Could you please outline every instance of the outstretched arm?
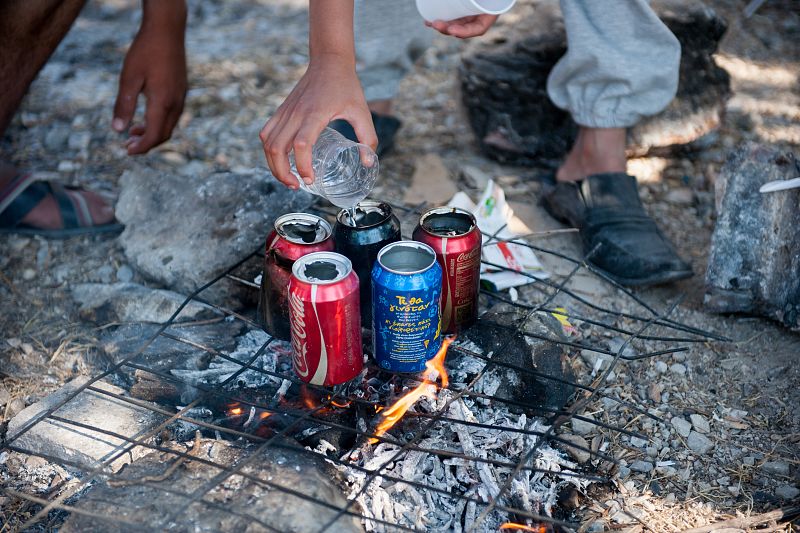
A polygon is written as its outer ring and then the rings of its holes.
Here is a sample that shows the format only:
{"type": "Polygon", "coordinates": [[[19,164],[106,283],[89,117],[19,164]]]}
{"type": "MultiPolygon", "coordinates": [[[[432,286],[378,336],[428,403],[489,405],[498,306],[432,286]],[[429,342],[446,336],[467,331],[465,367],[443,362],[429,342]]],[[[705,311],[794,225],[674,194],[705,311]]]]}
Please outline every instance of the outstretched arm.
{"type": "Polygon", "coordinates": [[[309,42],[310,62],[306,72],[284,102],[267,122],[259,134],[268,164],[274,176],[290,188],[298,188],[296,179],[289,170],[288,153],[294,149],[298,173],[308,183],[313,182],[312,157],[312,147],[321,132],[331,120],[345,119],[352,125],[360,142],[376,148],[377,138],[364,95],[356,74],[353,29],[353,0],[310,0],[309,10],[310,20],[310,37],[309,42]]]}
{"type": "Polygon", "coordinates": [[[138,96],[142,94],[146,99],[144,122],[133,124],[129,131],[130,136],[126,142],[129,155],[141,154],[169,139],[182,111],[187,87],[187,79],[184,40],[187,10],[185,0],[143,0],[143,17],[141,26],[125,58],[120,78],[118,94],[115,105],[112,126],[117,132],[122,132],[131,124],[136,108],[138,96]]]}

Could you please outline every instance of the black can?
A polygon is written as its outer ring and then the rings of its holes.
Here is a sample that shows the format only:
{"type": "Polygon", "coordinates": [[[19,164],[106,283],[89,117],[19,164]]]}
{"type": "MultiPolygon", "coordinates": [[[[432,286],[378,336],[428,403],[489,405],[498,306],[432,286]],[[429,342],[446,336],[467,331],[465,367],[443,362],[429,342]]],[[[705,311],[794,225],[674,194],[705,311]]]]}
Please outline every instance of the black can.
{"type": "Polygon", "coordinates": [[[388,204],[370,200],[366,200],[357,204],[353,210],[345,209],[339,212],[333,231],[335,250],[349,259],[360,281],[360,295],[362,323],[365,327],[372,324],[372,268],[380,251],[385,245],[401,240],[401,230],[400,223],[388,204]]]}

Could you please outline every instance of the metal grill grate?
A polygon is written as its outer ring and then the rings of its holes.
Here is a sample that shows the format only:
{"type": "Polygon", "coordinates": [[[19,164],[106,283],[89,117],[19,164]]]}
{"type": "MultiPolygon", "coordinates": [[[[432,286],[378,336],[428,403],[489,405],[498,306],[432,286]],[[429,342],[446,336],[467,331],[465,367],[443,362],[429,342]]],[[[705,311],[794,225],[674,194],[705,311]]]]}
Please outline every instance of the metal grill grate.
{"type": "MultiPolygon", "coordinates": [[[[158,521],[164,529],[178,522],[192,505],[206,505],[224,513],[238,513],[210,499],[208,494],[236,475],[334,511],[328,520],[319,523],[319,531],[336,531],[336,519],[346,515],[358,517],[377,529],[414,531],[418,529],[363,514],[355,501],[375,479],[409,485],[424,493],[429,491],[477,507],[477,518],[467,529],[478,530],[492,513],[503,513],[510,520],[527,520],[537,524],[556,524],[569,531],[578,525],[524,509],[507,497],[513,481],[522,471],[551,473],[532,462],[541,447],[555,441],[576,446],[555,434],[558,429],[573,418],[631,437],[646,438],[620,425],[578,415],[589,402],[600,397],[648,418],[659,419],[643,406],[612,397],[601,389],[609,373],[630,361],[687,350],[678,344],[726,339],[669,318],[677,303],[662,313],[607,278],[624,302],[643,310],[642,315],[612,310],[579,294],[569,286],[577,272],[603,277],[583,261],[517,238],[515,242],[572,264],[570,272],[557,281],[537,279],[524,291],[530,300],[514,301],[500,294],[482,291],[488,306],[501,302],[518,310],[522,318],[508,328],[508,338],[499,353],[518,335],[528,336],[563,346],[566,350],[590,350],[610,357],[610,363],[589,383],[507,363],[455,343],[449,351],[480,362],[484,366],[465,385],[450,385],[444,402],[431,412],[409,410],[407,417],[416,428],[410,438],[393,436],[393,431],[376,436],[373,428],[353,427],[319,416],[326,404],[303,410],[272,405],[248,399],[225,387],[247,371],[259,372],[300,384],[293,373],[267,371],[253,364],[274,343],[271,338],[244,361],[229,356],[220,349],[184,338],[171,329],[187,304],[193,300],[209,304],[229,320],[242,322],[250,329],[259,327],[251,318],[204,301],[201,294],[224,278],[253,288],[240,271],[243,265],[261,253],[260,249],[191,294],[178,310],[134,351],[95,376],[7,438],[0,448],[37,456],[82,472],[79,482],[63,490],[51,491],[53,497],[44,498],[4,488],[5,495],[24,499],[41,508],[21,529],[29,528],[56,510],[86,515],[96,522],[134,530],[142,526],[119,514],[97,513],[76,507],[81,491],[100,480],[112,483],[119,477],[105,468],[137,447],[169,454],[178,462],[197,462],[215,473],[195,491],[177,494],[182,502],[158,521]],[[253,475],[246,470],[268,448],[292,448],[296,453],[318,455],[314,450],[287,444],[283,437],[290,437],[305,421],[352,434],[360,443],[370,438],[397,446],[396,453],[373,469],[345,456],[324,458],[329,462],[363,473],[366,477],[362,487],[348,498],[346,505],[336,506],[291,487],[253,475]],[[186,386],[177,376],[136,361],[158,338],[190,345],[207,353],[209,357],[237,365],[239,369],[218,385],[193,384],[198,396],[178,410],[112,392],[97,386],[98,382],[123,369],[148,373],[162,381],[186,386]],[[509,367],[518,372],[571,387],[576,391],[565,407],[549,409],[551,424],[543,431],[464,420],[448,416],[450,405],[464,397],[524,408],[533,407],[522,402],[476,391],[475,386],[492,368],[509,367]],[[459,494],[422,480],[404,479],[388,472],[388,466],[410,452],[421,452],[476,464],[486,463],[506,472],[496,495],[485,498],[469,493],[459,494]],[[106,435],[125,442],[116,453],[106,458],[96,469],[18,446],[20,437],[45,420],[106,435]],[[152,411],[164,419],[145,434],[136,436],[120,434],[82,424],[59,415],[60,408],[87,391],[152,411]],[[513,463],[488,454],[484,457],[457,449],[438,449],[423,445],[425,436],[438,424],[461,425],[499,433],[506,432],[536,437],[513,463]],[[243,439],[253,444],[254,451],[231,466],[157,443],[156,436],[169,425],[180,420],[231,439],[243,439]],[[212,400],[282,415],[290,422],[267,437],[195,418],[191,411],[212,400]],[[570,302],[569,319],[595,332],[610,332],[625,339],[615,352],[594,344],[528,331],[526,326],[533,315],[559,313],[552,305],[557,298],[570,302]],[[632,355],[625,350],[635,338],[674,345],[662,350],[632,355]],[[621,319],[635,326],[619,326],[621,319]],[[648,333],[654,328],[663,334],[648,333]]],[[[330,400],[376,409],[379,404],[347,391],[347,387],[333,389],[309,386],[330,400]]],[[[585,468],[565,468],[551,474],[606,482],[604,476],[585,468]]],[[[410,218],[420,214],[422,207],[393,206],[397,213],[410,218]]],[[[613,455],[585,448],[594,457],[614,464],[613,455]]],[[[279,530],[254,515],[245,517],[267,530],[279,530]]],[[[156,490],[179,492],[144,480],[141,484],[156,490]]],[[[319,207],[321,213],[331,217],[331,212],[319,207]]]]}

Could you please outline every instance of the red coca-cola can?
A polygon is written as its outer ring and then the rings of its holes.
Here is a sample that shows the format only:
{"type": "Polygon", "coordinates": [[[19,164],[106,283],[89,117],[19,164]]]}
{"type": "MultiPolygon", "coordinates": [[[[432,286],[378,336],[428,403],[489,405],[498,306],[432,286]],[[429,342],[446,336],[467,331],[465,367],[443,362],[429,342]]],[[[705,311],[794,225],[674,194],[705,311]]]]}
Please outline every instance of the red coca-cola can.
{"type": "Polygon", "coordinates": [[[422,215],[413,233],[413,239],[428,245],[435,251],[437,259],[443,271],[443,281],[441,307],[442,331],[448,334],[458,333],[474,323],[478,315],[478,298],[480,285],[481,235],[474,216],[466,210],[450,207],[440,207],[429,210],[422,215]]]}
{"type": "Polygon", "coordinates": [[[271,335],[279,339],[288,341],[290,337],[289,317],[287,297],[287,289],[294,262],[301,257],[310,253],[324,251],[333,251],[332,227],[328,222],[317,216],[304,213],[289,213],[276,219],[273,230],[267,238],[259,303],[259,314],[262,326],[271,335]]]}
{"type": "Polygon", "coordinates": [[[344,383],[358,376],[363,367],[359,294],[359,281],[350,261],[343,255],[331,252],[316,252],[302,257],[294,263],[288,287],[289,317],[294,369],[300,379],[310,384],[330,386],[344,383]]]}

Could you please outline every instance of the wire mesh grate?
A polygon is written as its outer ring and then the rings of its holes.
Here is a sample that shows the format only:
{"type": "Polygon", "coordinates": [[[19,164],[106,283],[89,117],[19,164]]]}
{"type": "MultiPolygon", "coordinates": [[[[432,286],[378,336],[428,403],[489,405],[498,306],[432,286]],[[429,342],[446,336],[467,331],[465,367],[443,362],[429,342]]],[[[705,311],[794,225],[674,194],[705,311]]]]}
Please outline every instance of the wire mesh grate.
{"type": "MultiPolygon", "coordinates": [[[[515,313],[512,323],[480,322],[477,327],[491,326],[507,333],[496,349],[485,354],[470,344],[456,342],[449,347],[449,359],[457,357],[475,367],[464,378],[439,389],[423,408],[409,410],[403,422],[383,435],[375,431],[375,417],[403,391],[423,383],[422,378],[393,376],[372,368],[374,380],[381,385],[381,394],[364,395],[364,384],[331,388],[304,384],[286,367],[271,369],[255,363],[280,342],[269,338],[243,357],[233,357],[227,349],[181,335],[181,329],[200,322],[180,322],[181,313],[191,301],[208,305],[219,317],[204,322],[236,322],[248,331],[259,329],[253,318],[204,300],[203,292],[226,279],[252,291],[258,285],[248,280],[247,265],[261,257],[261,248],[192,293],[165,323],[158,325],[139,346],[6,437],[0,448],[36,456],[82,473],[79,477],[41,497],[2,486],[5,495],[26,500],[39,509],[20,529],[33,528],[52,512],[73,513],[117,530],[187,527],[186,517],[203,507],[254,523],[264,530],[282,530],[258,514],[220,503],[215,496],[235,478],[324,508],[317,531],[339,531],[344,516],[358,520],[372,531],[426,531],[418,522],[382,517],[363,507],[364,496],[380,483],[393,484],[396,490],[412,490],[431,502],[436,495],[471,517],[451,526],[454,530],[475,531],[493,530],[499,521],[544,525],[570,531],[578,526],[567,518],[553,516],[511,494],[521,475],[604,482],[608,470],[565,463],[555,469],[536,460],[544,447],[561,442],[588,454],[600,464],[614,465],[614,454],[566,440],[556,432],[573,418],[617,434],[646,438],[622,424],[580,415],[582,409],[597,397],[649,418],[659,418],[643,405],[617,398],[602,390],[606,377],[623,363],[687,350],[682,344],[725,339],[670,318],[678,303],[661,313],[626,289],[603,277],[624,301],[644,312],[640,315],[606,307],[573,290],[569,284],[578,273],[602,278],[583,258],[579,260],[521,239],[506,240],[493,235],[489,242],[514,242],[571,265],[568,273],[557,280],[534,278],[520,299],[482,290],[483,309],[488,312],[500,306],[515,313]],[[324,461],[360,480],[340,504],[334,504],[309,492],[260,475],[256,466],[269,450],[282,450],[324,461]],[[20,446],[20,438],[45,420],[121,441],[121,445],[94,467],[20,446]],[[128,435],[89,425],[60,415],[59,410],[82,394],[92,393],[157,414],[159,422],[141,435],[128,435]],[[600,373],[587,380],[510,362],[499,355],[511,349],[514,339],[533,339],[561,347],[569,355],[586,349],[608,358],[600,373]],[[142,356],[156,341],[188,346],[205,354],[207,362],[225,363],[232,372],[216,384],[186,379],[142,356]],[[191,463],[208,471],[208,477],[189,491],[170,486],[157,476],[131,480],[121,470],[113,474],[108,467],[137,448],[163,454],[172,461],[163,472],[169,475],[191,463]],[[152,499],[168,493],[175,503],[161,516],[147,516],[143,523],[136,509],[124,510],[125,501],[109,503],[124,509],[116,512],[99,511],[79,505],[86,494],[99,485],[111,486],[138,485],[152,491],[152,499]],[[563,405],[533,404],[523,400],[497,394],[479,387],[489,374],[507,370],[542,383],[567,387],[569,398],[563,405]],[[156,404],[97,386],[100,382],[125,372],[134,372],[179,390],[192,390],[192,398],[183,405],[156,404]],[[394,466],[415,454],[436,457],[452,468],[465,464],[478,473],[472,483],[460,482],[458,491],[422,476],[398,476],[394,466]],[[235,386],[246,372],[280,381],[283,393],[302,388],[316,399],[307,406],[300,401],[280,403],[235,386]],[[219,462],[197,453],[201,437],[249,443],[250,447],[234,462],[219,462]],[[531,328],[534,317],[561,314],[590,332],[580,340],[531,328]],[[535,412],[534,423],[488,422],[462,414],[467,401],[475,412],[488,405],[500,405],[524,417],[535,412]],[[294,440],[300,433],[340,432],[350,444],[330,455],[294,440]],[[469,444],[471,430],[507,443],[516,438],[524,444],[514,458],[469,444]],[[163,441],[162,432],[180,422],[197,431],[192,449],[163,441]],[[616,350],[609,349],[589,340],[595,332],[613,333],[625,339],[616,350]],[[640,354],[627,350],[634,339],[656,342],[666,347],[640,354]],[[457,437],[433,444],[432,430],[445,427],[457,437]],[[249,421],[257,413],[270,424],[250,426],[240,422],[249,413],[249,421]],[[221,416],[232,407],[240,413],[231,424],[221,416]],[[210,407],[220,415],[209,419],[197,414],[210,407]],[[573,308],[568,312],[555,305],[556,300],[573,308]],[[398,436],[403,426],[414,430],[398,436]],[[351,413],[343,418],[330,413],[351,413]],[[382,447],[385,453],[369,455],[382,447]]],[[[420,215],[424,206],[392,206],[402,219],[420,215]]],[[[335,214],[319,206],[316,210],[329,217],[335,214]]]]}

